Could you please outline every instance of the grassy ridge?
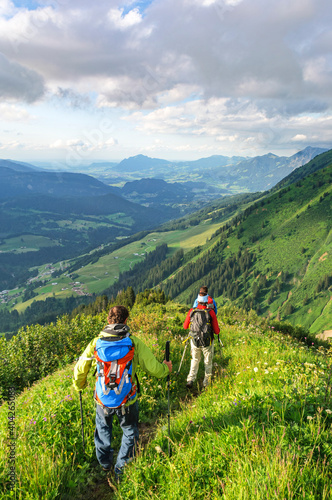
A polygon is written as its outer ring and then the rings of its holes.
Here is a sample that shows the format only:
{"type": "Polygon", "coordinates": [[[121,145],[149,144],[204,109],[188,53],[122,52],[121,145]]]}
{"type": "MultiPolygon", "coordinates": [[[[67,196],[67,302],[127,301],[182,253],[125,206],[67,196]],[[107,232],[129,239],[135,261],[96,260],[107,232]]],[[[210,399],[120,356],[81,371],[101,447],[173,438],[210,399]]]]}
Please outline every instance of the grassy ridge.
{"type": "MultiPolygon", "coordinates": [[[[248,273],[244,273],[236,279],[237,291],[236,296],[231,297],[224,292],[220,294],[221,286],[214,270],[206,274],[196,275],[190,288],[186,286],[175,298],[181,302],[192,298],[197,291],[197,283],[208,283],[211,294],[221,303],[230,298],[242,307],[255,309],[265,316],[278,317],[289,320],[294,324],[301,324],[316,333],[329,328],[331,322],[330,291],[329,286],[317,291],[317,284],[326,276],[331,276],[332,232],[331,222],[332,164],[327,164],[326,168],[307,177],[279,191],[266,196],[252,205],[250,209],[234,219],[214,240],[222,239],[228,243],[222,252],[211,253],[207,258],[222,263],[238,253],[240,249],[248,249],[255,254],[256,258],[248,273]]],[[[169,280],[166,291],[172,287],[172,280],[169,280]]],[[[182,269],[183,276],[188,276],[188,271],[182,269]]],[[[179,283],[183,279],[180,274],[179,283]]]]}
{"type": "MultiPolygon", "coordinates": [[[[128,466],[125,479],[112,497],[107,489],[105,477],[94,464],[93,434],[94,426],[94,410],[92,396],[93,379],[89,378],[89,389],[83,392],[86,441],[86,456],[84,461],[82,454],[78,395],[70,388],[73,364],[49,376],[34,385],[16,398],[16,468],[17,478],[15,495],[16,499],[96,498],[139,499],[201,499],[248,499],[285,498],[328,499],[332,485],[330,462],[332,457],[332,416],[330,351],[301,343],[261,324],[254,314],[247,315],[235,310],[223,309],[218,313],[224,347],[222,354],[216,344],[214,385],[202,393],[199,384],[189,396],[184,389],[190,361],[188,352],[180,374],[171,376],[171,438],[172,458],[167,457],[167,394],[165,382],[140,374],[142,393],[140,397],[141,421],[146,425],[153,425],[156,433],[133,463],[128,466]]],[[[148,344],[159,359],[163,359],[165,340],[171,340],[171,356],[176,372],[183,350],[181,339],[184,310],[169,302],[167,307],[156,305],[131,311],[131,329],[148,344]]],[[[0,480],[4,499],[11,498],[8,488],[8,481],[6,432],[2,432],[0,439],[0,480]]],[[[6,403],[0,409],[0,428],[6,431],[8,408],[6,403]]],[[[115,425],[115,450],[119,445],[119,433],[115,425]]],[[[202,366],[199,373],[199,383],[203,378],[202,366]]]]}

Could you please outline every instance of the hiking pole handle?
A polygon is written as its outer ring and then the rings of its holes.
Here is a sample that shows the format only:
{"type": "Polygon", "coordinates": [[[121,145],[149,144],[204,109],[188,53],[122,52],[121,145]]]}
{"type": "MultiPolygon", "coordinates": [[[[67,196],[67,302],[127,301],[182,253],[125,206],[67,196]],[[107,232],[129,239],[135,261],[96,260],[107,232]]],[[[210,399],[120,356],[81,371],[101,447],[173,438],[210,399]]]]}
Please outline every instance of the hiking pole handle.
{"type": "Polygon", "coordinates": [[[165,360],[168,361],[170,360],[170,341],[166,341],[165,356],[165,360]]]}

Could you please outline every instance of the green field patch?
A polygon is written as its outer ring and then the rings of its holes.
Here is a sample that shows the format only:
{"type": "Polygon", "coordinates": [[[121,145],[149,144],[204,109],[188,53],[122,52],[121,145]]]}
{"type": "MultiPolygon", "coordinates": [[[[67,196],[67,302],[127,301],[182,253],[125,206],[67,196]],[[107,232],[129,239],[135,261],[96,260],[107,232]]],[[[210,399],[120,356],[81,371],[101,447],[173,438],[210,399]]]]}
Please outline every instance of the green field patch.
{"type": "Polygon", "coordinates": [[[86,284],[89,293],[97,293],[102,291],[113,284],[118,278],[120,273],[127,271],[133,268],[135,264],[144,260],[146,254],[154,250],[160,244],[166,243],[173,253],[180,248],[186,252],[206,241],[218,228],[220,224],[208,224],[202,223],[198,225],[190,227],[184,231],[179,230],[164,232],[154,232],[150,233],[140,240],[131,243],[107,255],[100,258],[97,262],[84,267],[77,271],[78,279],[86,284]]]}
{"type": "Polygon", "coordinates": [[[133,218],[123,213],[118,213],[109,215],[81,217],[70,219],[63,219],[56,222],[59,228],[69,228],[72,230],[82,230],[95,229],[99,227],[114,225],[120,225],[127,226],[131,227],[134,223],[133,218]]]}
{"type": "Polygon", "coordinates": [[[41,248],[54,246],[55,245],[59,245],[59,242],[43,236],[31,235],[22,235],[24,236],[15,237],[2,240],[2,244],[0,244],[0,252],[14,252],[21,253],[33,251],[37,251],[41,248]]]}

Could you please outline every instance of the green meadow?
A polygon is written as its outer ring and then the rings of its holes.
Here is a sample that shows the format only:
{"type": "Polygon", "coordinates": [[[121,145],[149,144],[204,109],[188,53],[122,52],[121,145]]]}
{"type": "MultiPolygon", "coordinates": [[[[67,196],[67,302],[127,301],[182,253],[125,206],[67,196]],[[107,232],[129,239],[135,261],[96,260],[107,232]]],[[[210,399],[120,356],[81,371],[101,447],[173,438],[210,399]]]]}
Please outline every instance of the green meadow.
{"type": "MultiPolygon", "coordinates": [[[[204,221],[195,226],[192,226],[185,230],[180,230],[160,232],[152,232],[140,239],[122,247],[98,259],[98,261],[87,265],[75,271],[74,278],[67,276],[66,270],[58,277],[54,278],[50,275],[46,277],[47,283],[34,290],[38,295],[25,302],[18,301],[14,308],[19,312],[23,312],[34,300],[43,300],[54,295],[58,298],[68,297],[71,295],[78,295],[70,284],[78,281],[84,293],[100,293],[114,283],[118,278],[120,273],[131,269],[138,263],[144,261],[144,255],[154,250],[160,244],[165,243],[168,245],[171,254],[180,248],[187,252],[209,239],[213,233],[217,230],[220,224],[214,223],[210,221],[204,221]]],[[[63,267],[70,265],[71,261],[63,261],[63,267]]],[[[45,268],[44,266],[39,269],[39,273],[44,272],[45,268]]],[[[55,264],[56,268],[59,269],[59,264],[55,264]]]]}
{"type": "MultiPolygon", "coordinates": [[[[141,391],[140,400],[141,442],[138,457],[126,467],[124,480],[112,490],[95,460],[93,438],[94,426],[93,377],[91,372],[88,386],[83,392],[85,455],[82,446],[79,396],[72,388],[73,356],[81,353],[86,343],[97,334],[106,318],[106,313],[69,321],[64,317],[57,326],[58,335],[64,335],[66,352],[62,349],[55,360],[43,355],[57,348],[57,338],[54,334],[54,347],[47,340],[52,327],[28,327],[21,354],[16,350],[23,376],[32,358],[32,345],[39,346],[40,350],[34,353],[44,361],[44,378],[27,387],[13,399],[15,407],[14,475],[10,476],[8,429],[9,406],[5,401],[0,409],[0,480],[3,499],[120,499],[224,499],[228,500],[305,499],[329,499],[332,486],[331,460],[332,448],[331,349],[308,336],[299,341],[251,313],[224,307],[218,312],[223,348],[215,341],[214,375],[213,384],[204,391],[201,386],[204,371],[201,365],[196,386],[189,392],[184,388],[190,360],[188,349],[179,375],[178,371],[186,332],[181,328],[186,312],[182,306],[169,302],[165,305],[133,306],[130,319],[131,330],[148,344],[158,359],[163,360],[166,340],[170,340],[173,369],[170,385],[170,434],[168,434],[167,403],[167,383],[140,372],[141,391]]],[[[114,448],[118,450],[120,437],[119,428],[114,425],[114,448]]],[[[2,381],[7,373],[1,370],[2,381]]]]}
{"type": "Polygon", "coordinates": [[[37,251],[41,248],[54,246],[60,244],[58,242],[52,239],[43,236],[39,236],[31,234],[26,234],[21,236],[9,238],[2,240],[2,244],[0,246],[0,252],[12,252],[23,253],[33,251],[37,251]]]}

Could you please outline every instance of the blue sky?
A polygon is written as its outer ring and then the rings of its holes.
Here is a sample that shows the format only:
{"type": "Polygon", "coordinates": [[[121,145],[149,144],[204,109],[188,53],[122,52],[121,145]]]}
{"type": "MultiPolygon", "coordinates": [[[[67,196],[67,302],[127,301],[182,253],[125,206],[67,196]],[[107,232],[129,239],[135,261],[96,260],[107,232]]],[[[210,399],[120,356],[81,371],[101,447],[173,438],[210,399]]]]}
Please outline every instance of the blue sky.
{"type": "Polygon", "coordinates": [[[169,159],[195,159],[216,154],[227,155],[257,156],[272,152],[279,155],[291,155],[307,146],[332,147],[332,10],[327,0],[165,0],[128,1],[46,0],[40,2],[0,0],[0,157],[24,161],[45,160],[63,165],[67,168],[100,160],[117,160],[138,154],[169,159]]]}

